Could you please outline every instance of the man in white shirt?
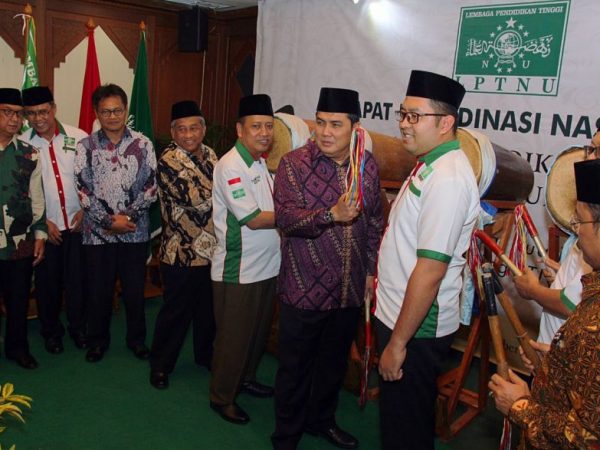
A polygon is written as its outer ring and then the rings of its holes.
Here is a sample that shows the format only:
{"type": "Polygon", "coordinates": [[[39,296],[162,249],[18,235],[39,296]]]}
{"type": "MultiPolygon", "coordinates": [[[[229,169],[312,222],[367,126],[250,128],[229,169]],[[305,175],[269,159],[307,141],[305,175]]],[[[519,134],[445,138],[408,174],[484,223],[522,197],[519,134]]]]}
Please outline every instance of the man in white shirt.
{"type": "Polygon", "coordinates": [[[412,71],[405,99],[396,113],[400,125],[403,147],[418,158],[417,165],[402,187],[391,209],[388,227],[382,239],[378,260],[377,306],[375,323],[380,355],[379,370],[381,377],[380,417],[383,449],[434,449],[434,410],[437,393],[436,379],[459,324],[459,300],[465,256],[478,213],[479,193],[472,169],[456,138],[457,112],[465,92],[464,88],[454,80],[431,72],[412,71]]]}
{"type": "Polygon", "coordinates": [[[85,310],[83,290],[83,264],[81,248],[81,235],[82,213],[75,184],[74,167],[76,144],[87,135],[83,130],[61,123],[56,117],[57,108],[50,88],[41,86],[23,90],[24,114],[32,128],[24,132],[19,138],[39,149],[46,210],[46,220],[48,231],[45,258],[35,269],[35,280],[38,315],[41,325],[41,333],[45,340],[45,348],[50,353],[57,354],[63,351],[62,338],[65,332],[59,317],[61,309],[64,288],[67,321],[69,333],[78,348],[86,348],[85,329],[85,310]]]}
{"type": "MultiPolygon", "coordinates": [[[[581,276],[591,272],[592,268],[584,261],[582,252],[576,240],[563,260],[550,287],[546,287],[541,284],[537,275],[529,269],[525,268],[522,275],[514,278],[515,287],[522,298],[534,300],[543,308],[540,319],[539,333],[537,341],[544,344],[550,344],[555,334],[580,302],[582,291],[581,276]]],[[[600,152],[600,129],[593,135],[590,145],[584,147],[586,160],[592,160],[597,159],[600,152]]],[[[576,234],[578,225],[574,222],[571,227],[576,234]]]]}
{"type": "Polygon", "coordinates": [[[215,167],[213,177],[213,218],[217,244],[212,260],[211,277],[213,284],[214,311],[217,330],[216,335],[210,387],[210,405],[223,419],[236,424],[246,424],[250,418],[235,402],[238,393],[242,392],[258,397],[271,397],[274,389],[256,382],[256,370],[262,356],[270,328],[274,308],[276,281],[280,264],[280,238],[275,226],[273,194],[273,181],[267,169],[263,154],[272,147],[274,117],[270,97],[264,94],[246,96],[240,100],[238,121],[236,125],[238,139],[233,148],[221,158],[215,167]]]}

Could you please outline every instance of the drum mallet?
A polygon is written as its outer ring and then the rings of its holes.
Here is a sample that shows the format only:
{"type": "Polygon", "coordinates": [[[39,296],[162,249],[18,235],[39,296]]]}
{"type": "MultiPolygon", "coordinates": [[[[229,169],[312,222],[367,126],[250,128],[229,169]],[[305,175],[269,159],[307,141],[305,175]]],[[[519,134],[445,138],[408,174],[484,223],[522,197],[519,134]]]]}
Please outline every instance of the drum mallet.
{"type": "Polygon", "coordinates": [[[482,281],[488,319],[491,337],[497,361],[497,372],[503,379],[508,380],[508,366],[503,341],[501,328],[497,310],[496,302],[493,284],[493,277],[491,273],[483,271],[482,276],[482,281]]]}
{"type": "Polygon", "coordinates": [[[519,276],[523,274],[521,270],[506,256],[501,248],[497,244],[488,234],[481,230],[475,230],[474,235],[490,250],[512,271],[514,275],[519,276]]]}
{"type": "Polygon", "coordinates": [[[493,279],[493,290],[504,310],[506,315],[526,356],[532,363],[536,370],[539,366],[540,362],[539,356],[536,351],[532,348],[529,342],[529,337],[515,309],[511,300],[506,293],[497,274],[490,263],[483,263],[482,268],[483,273],[489,273],[493,279]]]}
{"type": "Polygon", "coordinates": [[[541,257],[545,260],[549,257],[539,237],[539,234],[537,229],[531,218],[527,209],[524,205],[522,209],[523,214],[522,218],[527,229],[534,242],[535,245],[541,257]]]}

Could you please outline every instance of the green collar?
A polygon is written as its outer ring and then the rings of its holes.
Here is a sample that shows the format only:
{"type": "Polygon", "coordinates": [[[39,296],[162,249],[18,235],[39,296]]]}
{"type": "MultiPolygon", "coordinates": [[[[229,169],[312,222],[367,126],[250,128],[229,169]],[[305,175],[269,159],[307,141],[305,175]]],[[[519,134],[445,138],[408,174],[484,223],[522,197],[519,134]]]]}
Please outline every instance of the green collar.
{"type": "Polygon", "coordinates": [[[249,169],[252,165],[253,165],[255,161],[254,159],[246,148],[239,139],[235,142],[235,147],[238,152],[249,169]]]}
{"type": "Polygon", "coordinates": [[[419,157],[419,161],[423,162],[428,165],[430,165],[439,158],[447,153],[451,151],[457,150],[460,148],[460,144],[458,140],[453,140],[444,143],[436,147],[427,153],[419,157]]]}
{"type": "Polygon", "coordinates": [[[67,134],[62,124],[62,123],[59,122],[58,119],[56,119],[56,123],[60,134],[67,136],[67,134]]]}

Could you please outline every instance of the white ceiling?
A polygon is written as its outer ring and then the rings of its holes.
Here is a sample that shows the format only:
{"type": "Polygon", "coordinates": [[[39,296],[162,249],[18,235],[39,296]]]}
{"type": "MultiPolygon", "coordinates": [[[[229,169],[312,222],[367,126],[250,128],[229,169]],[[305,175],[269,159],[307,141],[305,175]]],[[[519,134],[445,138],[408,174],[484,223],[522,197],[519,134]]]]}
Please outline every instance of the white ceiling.
{"type": "Polygon", "coordinates": [[[204,8],[221,11],[226,10],[238,9],[256,6],[258,4],[258,0],[165,0],[172,3],[176,3],[193,6],[197,6],[204,8]]]}

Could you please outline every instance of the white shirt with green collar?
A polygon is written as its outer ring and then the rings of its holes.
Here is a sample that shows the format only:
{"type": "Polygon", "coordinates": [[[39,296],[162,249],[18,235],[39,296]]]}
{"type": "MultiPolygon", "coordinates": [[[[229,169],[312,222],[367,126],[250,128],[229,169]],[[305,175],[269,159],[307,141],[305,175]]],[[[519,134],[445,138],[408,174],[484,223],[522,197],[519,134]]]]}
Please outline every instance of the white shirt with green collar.
{"type": "Polygon", "coordinates": [[[82,139],[88,136],[83,130],[61,123],[57,119],[55,133],[53,138],[50,142],[37,134],[33,128],[27,130],[19,138],[39,149],[42,172],[42,180],[46,205],[46,218],[51,221],[62,231],[69,229],[74,216],[81,208],[75,184],[74,163],[77,143],[82,139]],[[52,144],[54,158],[49,150],[52,144]]]}
{"type": "Polygon", "coordinates": [[[273,194],[273,181],[267,169],[265,161],[262,157],[255,161],[239,140],[232,149],[219,160],[214,169],[213,178],[213,219],[217,244],[212,260],[211,280],[243,284],[252,283],[278,276],[280,264],[280,238],[276,229],[262,229],[252,230],[246,224],[263,211],[274,211],[273,194]]]}
{"type": "Polygon", "coordinates": [[[443,337],[452,333],[459,327],[459,297],[462,285],[462,272],[465,262],[465,256],[479,211],[479,194],[476,180],[471,167],[457,140],[453,140],[437,147],[419,158],[420,166],[415,174],[405,182],[391,209],[388,226],[383,236],[378,259],[378,273],[376,317],[392,330],[401,311],[408,282],[419,257],[434,259],[447,263],[448,267],[437,296],[423,322],[415,334],[417,338],[443,337]]]}

